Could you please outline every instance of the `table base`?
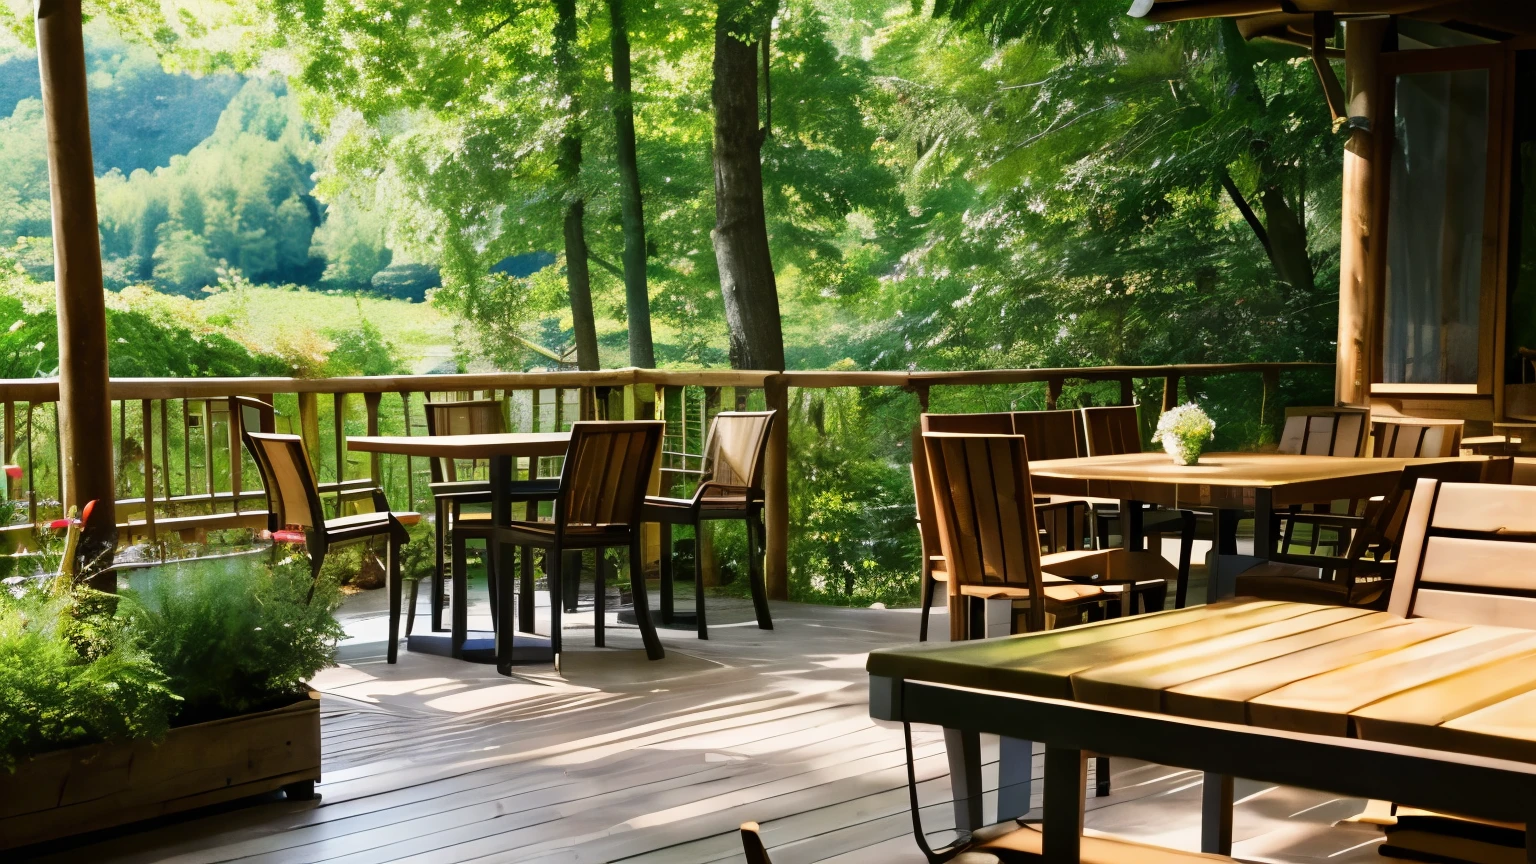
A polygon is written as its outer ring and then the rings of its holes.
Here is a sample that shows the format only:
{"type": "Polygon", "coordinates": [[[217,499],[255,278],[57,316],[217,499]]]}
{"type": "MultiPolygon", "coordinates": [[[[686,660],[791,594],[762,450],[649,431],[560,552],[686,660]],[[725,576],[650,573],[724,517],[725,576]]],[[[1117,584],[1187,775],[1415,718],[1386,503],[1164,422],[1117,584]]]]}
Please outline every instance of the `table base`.
{"type": "MultiPolygon", "coordinates": [[[[553,663],[554,656],[551,647],[549,637],[517,631],[514,642],[514,665],[539,665],[553,663]]],[[[468,633],[459,659],[474,663],[495,664],[495,634],[490,631],[472,631],[468,633]]],[[[408,638],[407,649],[413,652],[448,657],[452,657],[452,643],[451,634],[447,632],[416,633],[408,638]]]]}
{"type": "MultiPolygon", "coordinates": [[[[673,613],[670,622],[663,621],[659,613],[653,611],[652,615],[654,625],[659,629],[697,630],[697,616],[693,613],[673,613]]],[[[618,612],[617,617],[618,622],[628,625],[638,626],[638,621],[632,607],[618,612]]]]}

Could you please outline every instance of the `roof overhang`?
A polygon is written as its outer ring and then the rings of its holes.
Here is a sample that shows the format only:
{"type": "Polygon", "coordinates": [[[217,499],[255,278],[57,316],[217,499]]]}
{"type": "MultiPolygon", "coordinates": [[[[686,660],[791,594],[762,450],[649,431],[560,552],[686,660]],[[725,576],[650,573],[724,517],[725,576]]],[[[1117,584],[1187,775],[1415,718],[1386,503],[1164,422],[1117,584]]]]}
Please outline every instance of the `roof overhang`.
{"type": "Polygon", "coordinates": [[[1319,13],[1331,13],[1336,20],[1389,15],[1425,22],[1497,41],[1536,33],[1536,3],[1528,0],[1149,0],[1138,0],[1132,4],[1131,15],[1153,22],[1169,22],[1213,18],[1234,18],[1240,31],[1247,39],[1265,39],[1305,46],[1312,45],[1314,23],[1319,13]]]}

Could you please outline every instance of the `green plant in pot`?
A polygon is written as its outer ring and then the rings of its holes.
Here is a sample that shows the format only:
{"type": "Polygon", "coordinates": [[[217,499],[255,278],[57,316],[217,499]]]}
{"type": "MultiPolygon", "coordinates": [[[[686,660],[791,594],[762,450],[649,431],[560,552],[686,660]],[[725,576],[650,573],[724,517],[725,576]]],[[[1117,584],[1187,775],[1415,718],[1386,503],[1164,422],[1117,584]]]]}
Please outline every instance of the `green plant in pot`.
{"type": "Polygon", "coordinates": [[[1196,403],[1188,403],[1162,413],[1152,439],[1153,443],[1160,443],[1177,465],[1196,465],[1201,455],[1214,436],[1215,423],[1196,403]]]}

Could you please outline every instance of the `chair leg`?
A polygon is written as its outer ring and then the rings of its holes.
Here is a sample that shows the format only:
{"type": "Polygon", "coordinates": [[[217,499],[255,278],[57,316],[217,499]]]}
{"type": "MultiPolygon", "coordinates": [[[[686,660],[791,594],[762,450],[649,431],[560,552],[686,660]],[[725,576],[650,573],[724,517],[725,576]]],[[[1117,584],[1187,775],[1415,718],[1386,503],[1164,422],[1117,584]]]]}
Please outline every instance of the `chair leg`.
{"type": "Polygon", "coordinates": [[[1193,548],[1197,526],[1197,520],[1194,511],[1181,511],[1181,520],[1180,549],[1176,585],[1175,608],[1181,609],[1186,607],[1193,548]]]}
{"type": "Polygon", "coordinates": [[[644,575],[642,571],[643,552],[641,546],[641,534],[636,525],[629,547],[629,573],[637,622],[641,631],[642,639],[648,658],[652,660],[658,660],[664,658],[664,652],[650,615],[644,575]]]}
{"type": "Polygon", "coordinates": [[[417,610],[420,578],[411,580],[411,585],[408,605],[409,609],[407,613],[405,629],[405,633],[407,640],[411,637],[417,610]]]}
{"type": "MultiPolygon", "coordinates": [[[[697,638],[704,640],[708,639],[706,620],[705,593],[704,588],[702,562],[696,553],[694,562],[693,573],[697,638]]],[[[703,529],[701,523],[695,523],[695,537],[697,538],[703,529]]],[[[749,556],[751,547],[750,534],[748,538],[749,556]]]]}
{"type": "Polygon", "coordinates": [[[773,625],[767,597],[764,573],[766,552],[766,533],[762,518],[762,510],[760,509],[747,518],[748,562],[748,570],[754,608],[759,628],[763,630],[773,630],[773,625]]]}
{"type": "Polygon", "coordinates": [[[605,608],[606,576],[609,565],[606,558],[605,549],[599,548],[594,551],[596,552],[594,581],[595,585],[594,608],[594,643],[596,647],[605,647],[605,608]]]}
{"type": "Polygon", "coordinates": [[[531,633],[535,632],[536,612],[534,566],[534,552],[532,546],[520,546],[518,551],[521,580],[519,587],[518,606],[518,625],[520,632],[531,633]]]}
{"type": "MultiPolygon", "coordinates": [[[[497,627],[499,613],[498,594],[500,588],[497,575],[502,572],[502,566],[510,566],[511,559],[502,557],[506,555],[506,549],[500,544],[495,544],[494,539],[487,539],[486,543],[488,600],[490,601],[493,630],[497,627]],[[494,551],[496,558],[496,567],[490,566],[493,543],[498,547],[494,551]]],[[[467,571],[465,581],[467,586],[467,571]]]]}
{"type": "Polygon", "coordinates": [[[1109,758],[1104,756],[1095,756],[1094,760],[1095,772],[1095,797],[1107,797],[1110,793],[1110,775],[1109,758]]]}
{"type": "Polygon", "coordinates": [[[550,641],[556,667],[558,668],[561,649],[561,615],[564,607],[563,598],[563,551],[556,546],[545,550],[544,560],[546,577],[548,583],[551,600],[551,628],[550,641]]]}
{"type": "Polygon", "coordinates": [[[456,659],[461,658],[464,643],[467,638],[467,574],[465,565],[466,557],[466,541],[460,533],[455,531],[452,535],[452,559],[450,608],[450,656],[456,659]]]}
{"type": "Polygon", "coordinates": [[[392,665],[397,661],[402,591],[400,568],[400,555],[399,544],[392,539],[386,545],[386,573],[389,607],[389,627],[387,653],[387,662],[392,665]]]}
{"type": "Polygon", "coordinates": [[[672,624],[674,611],[673,580],[673,548],[671,523],[661,522],[659,528],[660,568],[659,573],[660,613],[662,624],[667,625],[672,624]]]}
{"type": "Polygon", "coordinates": [[[936,580],[932,579],[931,564],[926,559],[922,564],[920,577],[922,593],[922,607],[921,611],[919,641],[923,642],[927,641],[931,606],[935,592],[936,580]]]}
{"type": "Polygon", "coordinates": [[[571,613],[577,612],[579,608],[579,588],[582,566],[579,556],[573,556],[575,560],[562,561],[562,573],[565,579],[562,596],[565,603],[565,611],[571,613]]]}
{"type": "MultiPolygon", "coordinates": [[[[448,541],[447,509],[446,502],[439,500],[436,504],[434,535],[436,544],[435,553],[436,562],[432,577],[430,596],[431,603],[430,624],[432,631],[442,630],[443,593],[445,580],[445,545],[448,541]]],[[[456,560],[452,564],[456,568],[462,565],[456,560]]]]}

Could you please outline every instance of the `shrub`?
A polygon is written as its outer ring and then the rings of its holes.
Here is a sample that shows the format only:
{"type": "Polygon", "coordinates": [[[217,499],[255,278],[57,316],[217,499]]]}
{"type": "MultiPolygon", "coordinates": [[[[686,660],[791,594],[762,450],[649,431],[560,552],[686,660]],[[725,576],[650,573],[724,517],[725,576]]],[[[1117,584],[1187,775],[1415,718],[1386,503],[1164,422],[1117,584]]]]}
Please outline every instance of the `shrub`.
{"type": "Polygon", "coordinates": [[[163,736],[176,700],[166,678],[141,645],[134,630],[112,614],[111,605],[98,595],[54,596],[35,587],[8,586],[0,592],[0,718],[0,768],[13,771],[18,761],[40,752],[87,743],[163,736]]]}
{"type": "Polygon", "coordinates": [[[145,592],[125,592],[127,613],[150,655],[167,675],[170,689],[186,701],[178,720],[192,722],[258,710],[299,692],[303,683],[331,662],[333,649],[344,633],[332,614],[340,602],[339,586],[323,576],[313,586],[308,561],[293,556],[275,565],[245,557],[189,563],[157,574],[145,592]]]}

